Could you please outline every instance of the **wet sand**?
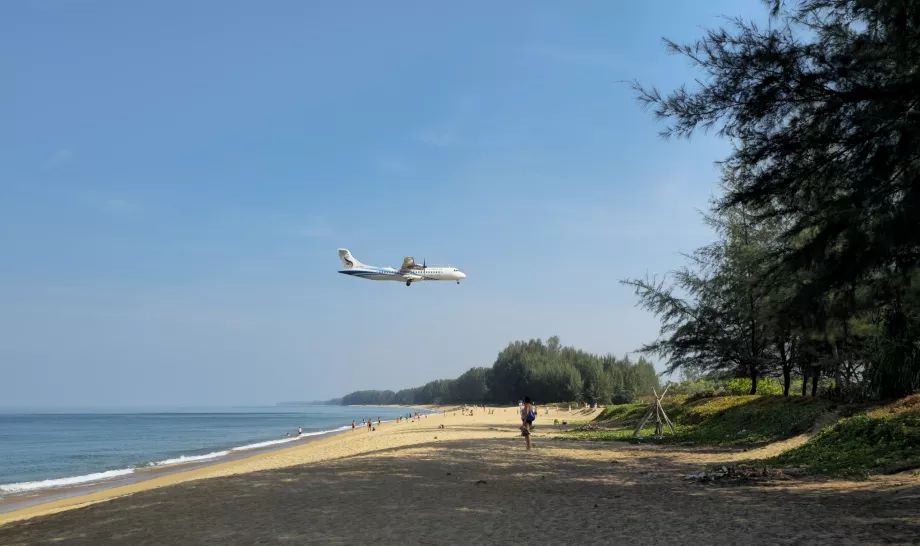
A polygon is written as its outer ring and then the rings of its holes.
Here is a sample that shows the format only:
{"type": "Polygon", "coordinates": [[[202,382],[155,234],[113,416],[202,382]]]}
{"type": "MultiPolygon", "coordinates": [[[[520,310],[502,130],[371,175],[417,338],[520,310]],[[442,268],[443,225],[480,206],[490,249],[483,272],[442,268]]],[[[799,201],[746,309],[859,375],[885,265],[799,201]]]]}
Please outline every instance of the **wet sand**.
{"type": "Polygon", "coordinates": [[[861,482],[806,479],[751,485],[704,485],[683,479],[710,462],[729,462],[749,456],[741,450],[642,445],[550,439],[552,418],[567,418],[567,412],[538,417],[533,450],[525,452],[515,408],[489,415],[477,410],[474,416],[431,416],[416,423],[385,424],[375,432],[349,432],[312,443],[20,511],[0,515],[0,545],[13,546],[52,544],[94,545],[199,544],[400,544],[410,545],[534,543],[553,544],[920,544],[920,477],[909,473],[861,482]]]}

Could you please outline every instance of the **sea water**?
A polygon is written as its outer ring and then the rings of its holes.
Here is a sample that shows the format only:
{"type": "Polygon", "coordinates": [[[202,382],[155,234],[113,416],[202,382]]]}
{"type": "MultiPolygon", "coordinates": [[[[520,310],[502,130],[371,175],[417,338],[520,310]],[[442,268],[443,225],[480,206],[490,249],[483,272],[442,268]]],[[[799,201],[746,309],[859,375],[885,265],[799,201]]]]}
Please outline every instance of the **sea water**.
{"type": "Polygon", "coordinates": [[[0,412],[0,498],[113,480],[150,469],[173,467],[195,463],[218,462],[229,457],[289,445],[315,436],[351,429],[352,419],[360,426],[362,417],[387,421],[415,410],[404,408],[361,406],[281,406],[252,408],[151,410],[128,412],[97,411],[89,412],[38,412],[26,413],[0,412]],[[297,428],[302,427],[303,434],[298,438],[297,428]]]}

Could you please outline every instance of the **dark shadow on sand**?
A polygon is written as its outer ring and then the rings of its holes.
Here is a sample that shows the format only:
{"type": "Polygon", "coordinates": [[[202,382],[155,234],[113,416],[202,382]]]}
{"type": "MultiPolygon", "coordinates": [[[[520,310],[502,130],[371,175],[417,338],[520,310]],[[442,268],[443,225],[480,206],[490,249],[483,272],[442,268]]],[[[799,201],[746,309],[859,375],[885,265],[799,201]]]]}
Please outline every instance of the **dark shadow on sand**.
{"type": "Polygon", "coordinates": [[[177,544],[188,545],[311,544],[565,544],[844,544],[915,543],[920,535],[917,507],[920,500],[920,486],[830,493],[802,487],[709,487],[684,481],[681,474],[697,467],[680,462],[672,446],[631,446],[618,443],[566,442],[535,439],[535,450],[527,453],[510,425],[508,438],[457,441],[433,440],[410,448],[423,455],[399,454],[407,448],[390,449],[309,465],[178,484],[74,510],[0,527],[0,544],[7,546],[69,545],[80,546],[177,544]],[[565,455],[571,448],[598,454],[593,460],[565,455]],[[616,457],[634,449],[643,452],[641,457],[616,457]]]}

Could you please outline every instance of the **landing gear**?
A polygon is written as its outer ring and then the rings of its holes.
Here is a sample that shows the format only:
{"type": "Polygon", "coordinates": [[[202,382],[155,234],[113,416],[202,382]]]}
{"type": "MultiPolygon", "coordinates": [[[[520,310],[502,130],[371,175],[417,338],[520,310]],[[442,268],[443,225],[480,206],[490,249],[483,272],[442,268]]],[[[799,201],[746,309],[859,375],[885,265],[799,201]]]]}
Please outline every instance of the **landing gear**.
{"type": "Polygon", "coordinates": [[[410,286],[412,281],[407,279],[406,284],[407,287],[410,286]]]}
{"type": "Polygon", "coordinates": [[[458,281],[456,281],[459,286],[460,282],[459,279],[458,281]]]}

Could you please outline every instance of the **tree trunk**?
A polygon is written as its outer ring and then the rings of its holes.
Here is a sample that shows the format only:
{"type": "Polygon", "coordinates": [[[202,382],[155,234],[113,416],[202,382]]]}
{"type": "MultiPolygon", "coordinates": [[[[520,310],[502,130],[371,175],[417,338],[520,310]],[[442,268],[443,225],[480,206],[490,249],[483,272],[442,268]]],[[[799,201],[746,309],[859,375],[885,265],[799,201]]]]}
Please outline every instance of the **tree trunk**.
{"type": "Polygon", "coordinates": [[[752,386],[749,395],[755,395],[757,390],[758,378],[757,369],[756,365],[752,364],[750,373],[751,377],[751,382],[752,386]]]}
{"type": "Polygon", "coordinates": [[[779,346],[784,382],[784,386],[783,397],[789,397],[789,392],[791,380],[791,367],[788,361],[785,344],[785,339],[780,339],[778,344],[779,346]]]}
{"type": "Polygon", "coordinates": [[[812,381],[811,396],[816,398],[817,392],[819,379],[821,370],[817,367],[813,367],[812,372],[812,381]]]}
{"type": "Polygon", "coordinates": [[[803,380],[802,385],[801,395],[806,397],[807,393],[808,375],[807,369],[803,368],[802,373],[803,380]]]}

